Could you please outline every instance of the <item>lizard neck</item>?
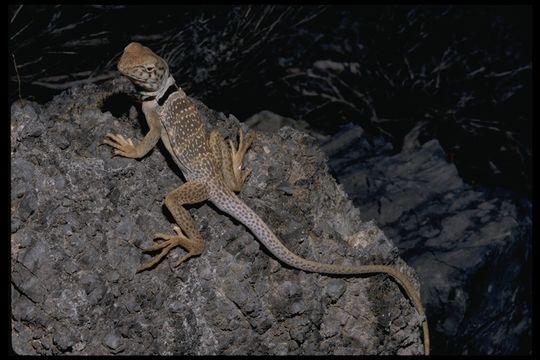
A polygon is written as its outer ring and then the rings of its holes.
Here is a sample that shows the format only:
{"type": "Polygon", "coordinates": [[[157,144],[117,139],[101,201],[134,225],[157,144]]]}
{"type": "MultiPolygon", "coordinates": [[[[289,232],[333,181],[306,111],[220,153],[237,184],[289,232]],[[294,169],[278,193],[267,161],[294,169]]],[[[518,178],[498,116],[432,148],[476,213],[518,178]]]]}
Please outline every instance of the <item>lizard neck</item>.
{"type": "Polygon", "coordinates": [[[169,74],[166,78],[165,76],[163,83],[157,91],[140,91],[140,93],[143,97],[143,101],[150,101],[156,99],[163,104],[170,93],[171,93],[178,89],[176,86],[175,80],[172,75],[169,74]],[[174,89],[171,91],[171,87],[174,89]]]}
{"type": "Polygon", "coordinates": [[[161,96],[156,98],[157,102],[159,106],[163,106],[172,93],[177,92],[179,89],[176,83],[174,83],[168,87],[165,93],[161,96]]]}

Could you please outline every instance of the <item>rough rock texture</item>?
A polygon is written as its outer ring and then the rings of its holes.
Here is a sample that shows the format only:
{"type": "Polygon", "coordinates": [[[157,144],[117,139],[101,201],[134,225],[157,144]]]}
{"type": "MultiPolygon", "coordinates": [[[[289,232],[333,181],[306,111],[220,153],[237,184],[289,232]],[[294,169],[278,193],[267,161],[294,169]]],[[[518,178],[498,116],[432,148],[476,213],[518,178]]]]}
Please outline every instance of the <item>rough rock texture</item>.
{"type": "Polygon", "coordinates": [[[358,126],[349,126],[326,142],[323,148],[330,158],[329,165],[338,180],[359,208],[364,221],[373,219],[399,248],[401,256],[418,272],[422,285],[422,294],[431,324],[433,354],[527,354],[531,348],[532,311],[531,282],[531,229],[532,221],[531,202],[501,189],[491,189],[467,185],[461,179],[454,165],[448,162],[444,151],[436,140],[429,141],[413,150],[391,155],[392,147],[381,138],[367,135],[358,126]]]}
{"type": "MultiPolygon", "coordinates": [[[[379,136],[368,134],[360,126],[348,125],[331,137],[316,134],[329,158],[329,167],[361,212],[361,218],[365,221],[374,220],[398,247],[401,255],[418,273],[421,279],[423,299],[427,306],[427,315],[430,322],[432,354],[528,354],[531,348],[532,311],[531,282],[531,227],[532,223],[531,202],[504,190],[470,186],[463,182],[453,164],[449,163],[443,150],[437,141],[433,140],[420,145],[414,130],[408,136],[410,141],[399,154],[394,154],[392,145],[379,136]]],[[[264,111],[245,121],[261,129],[257,124],[265,124],[267,131],[274,131],[286,120],[280,115],[264,111]]]]}
{"type": "MultiPolygon", "coordinates": [[[[310,274],[286,267],[266,252],[244,227],[207,204],[192,206],[190,210],[206,242],[205,252],[176,268],[171,267],[184,251],[177,248],[153,270],[135,274],[136,267],[147,258],[140,249],[151,244],[153,235],[158,232],[172,233],[172,218],[163,205],[164,196],[182,183],[179,172],[161,145],[140,161],[113,156],[110,147],[98,146],[107,132],[115,132],[140,140],[142,136],[137,113],[128,97],[114,92],[129,89],[125,81],[115,80],[100,87],[88,86],[63,93],[44,106],[29,102],[15,102],[11,109],[11,161],[12,174],[11,207],[11,272],[12,348],[20,354],[422,354],[420,320],[411,304],[395,282],[385,275],[362,277],[333,277],[310,274]]],[[[308,258],[337,263],[394,263],[413,278],[415,273],[398,257],[397,249],[372,222],[360,222],[358,211],[327,171],[324,154],[316,148],[314,138],[291,128],[284,128],[270,135],[260,134],[247,156],[246,163],[253,171],[240,196],[265,219],[290,250],[308,258]]],[[[217,125],[229,136],[235,134],[239,125],[234,117],[216,113],[197,102],[198,107],[212,126],[217,125]]]]}

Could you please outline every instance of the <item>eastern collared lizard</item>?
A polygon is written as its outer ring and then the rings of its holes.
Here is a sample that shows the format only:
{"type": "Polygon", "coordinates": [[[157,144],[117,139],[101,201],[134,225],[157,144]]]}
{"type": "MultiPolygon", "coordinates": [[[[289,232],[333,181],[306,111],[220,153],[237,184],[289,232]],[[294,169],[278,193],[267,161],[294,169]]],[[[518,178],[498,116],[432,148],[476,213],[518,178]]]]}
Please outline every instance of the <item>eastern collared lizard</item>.
{"type": "Polygon", "coordinates": [[[221,210],[243,223],[264,245],[271,253],[284,263],[303,271],[330,274],[363,274],[386,273],[398,282],[412,301],[419,314],[423,319],[424,349],[425,355],[429,354],[429,333],[425,311],[419,296],[409,278],[395,267],[384,265],[366,265],[350,266],[329,264],[308,260],[297,255],[288,250],[261,218],[234,193],[240,190],[249,173],[243,173],[242,166],[244,156],[255,136],[253,132],[248,132],[245,136],[241,130],[237,149],[230,140],[227,144],[216,128],[208,135],[200,115],[194,105],[181,88],[177,86],[166,61],[147,48],[134,41],[126,47],[118,63],[118,70],[133,82],[142,97],[142,109],[150,129],[142,141],[135,145],[131,140],[118,135],[107,133],[103,142],[113,147],[116,155],[131,158],[140,158],[146,155],[157,143],[160,138],[185,177],[186,182],[166,196],[165,203],[178,225],[173,227],[177,235],[157,233],[154,238],[165,240],[144,249],[144,252],[161,250],[160,254],[154,257],[140,267],[137,272],[153,267],[172,249],[178,245],[188,252],[177,262],[176,266],[191,257],[199,255],[203,252],[204,242],[190,214],[183,206],[209,200],[221,210]]]}

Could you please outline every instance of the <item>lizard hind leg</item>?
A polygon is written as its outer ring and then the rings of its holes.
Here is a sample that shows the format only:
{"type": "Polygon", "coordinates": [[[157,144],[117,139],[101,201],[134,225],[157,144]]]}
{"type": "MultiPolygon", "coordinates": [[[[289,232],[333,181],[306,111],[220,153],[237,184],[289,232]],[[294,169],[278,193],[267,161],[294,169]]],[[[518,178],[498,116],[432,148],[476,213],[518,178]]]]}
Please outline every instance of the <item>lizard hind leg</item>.
{"type": "Polygon", "coordinates": [[[140,266],[136,271],[139,272],[151,268],[161,261],[161,259],[177,246],[181,247],[188,252],[177,262],[176,266],[191,257],[199,255],[204,251],[204,242],[189,212],[181,205],[188,204],[192,204],[204,201],[208,199],[208,191],[205,183],[198,181],[189,181],[171,192],[166,197],[165,204],[179,226],[173,226],[177,235],[171,235],[160,233],[155,234],[154,240],[162,239],[163,241],[143,249],[143,252],[149,252],[161,250],[161,253],[140,266]]]}
{"type": "Polygon", "coordinates": [[[210,146],[223,176],[225,183],[229,189],[235,192],[239,192],[243,184],[252,171],[250,170],[243,172],[242,169],[243,161],[246,153],[255,138],[255,131],[249,131],[245,136],[241,128],[239,131],[239,140],[238,147],[235,147],[231,140],[225,141],[219,132],[215,128],[210,135],[210,146]]]}

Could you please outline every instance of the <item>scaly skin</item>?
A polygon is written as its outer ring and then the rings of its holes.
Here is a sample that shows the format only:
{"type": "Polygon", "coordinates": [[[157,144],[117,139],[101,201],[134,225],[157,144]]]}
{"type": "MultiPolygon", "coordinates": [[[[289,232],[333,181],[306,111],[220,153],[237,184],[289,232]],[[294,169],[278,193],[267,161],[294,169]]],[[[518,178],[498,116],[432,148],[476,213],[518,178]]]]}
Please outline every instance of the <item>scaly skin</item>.
{"type": "Polygon", "coordinates": [[[419,314],[423,319],[424,348],[425,354],[429,355],[429,331],[424,309],[421,300],[409,278],[392,266],[376,265],[343,266],[316,262],[305,259],[289,251],[257,214],[235,195],[240,189],[248,174],[242,174],[242,164],[244,156],[254,138],[254,132],[249,132],[245,139],[241,130],[238,150],[231,143],[227,144],[216,129],[208,136],[200,115],[191,101],[181,89],[177,87],[165,61],[149,49],[138,43],[131,43],[126,47],[118,65],[119,71],[139,87],[143,100],[142,108],[150,129],[142,141],[137,145],[120,135],[107,134],[104,143],[113,147],[116,155],[132,158],[140,158],[146,155],[156,144],[160,138],[178,166],[182,170],[187,182],[170,193],[166,196],[165,203],[179,226],[173,227],[177,235],[156,234],[155,239],[165,240],[143,250],[144,252],[162,250],[160,254],[141,266],[137,271],[146,270],[156,265],[173,247],[180,246],[188,252],[176,265],[193,256],[200,255],[204,249],[204,242],[190,214],[183,206],[208,200],[213,203],[220,209],[241,222],[258,238],[271,253],[284,263],[307,272],[330,274],[365,274],[386,273],[398,282],[412,301],[419,314]]]}

